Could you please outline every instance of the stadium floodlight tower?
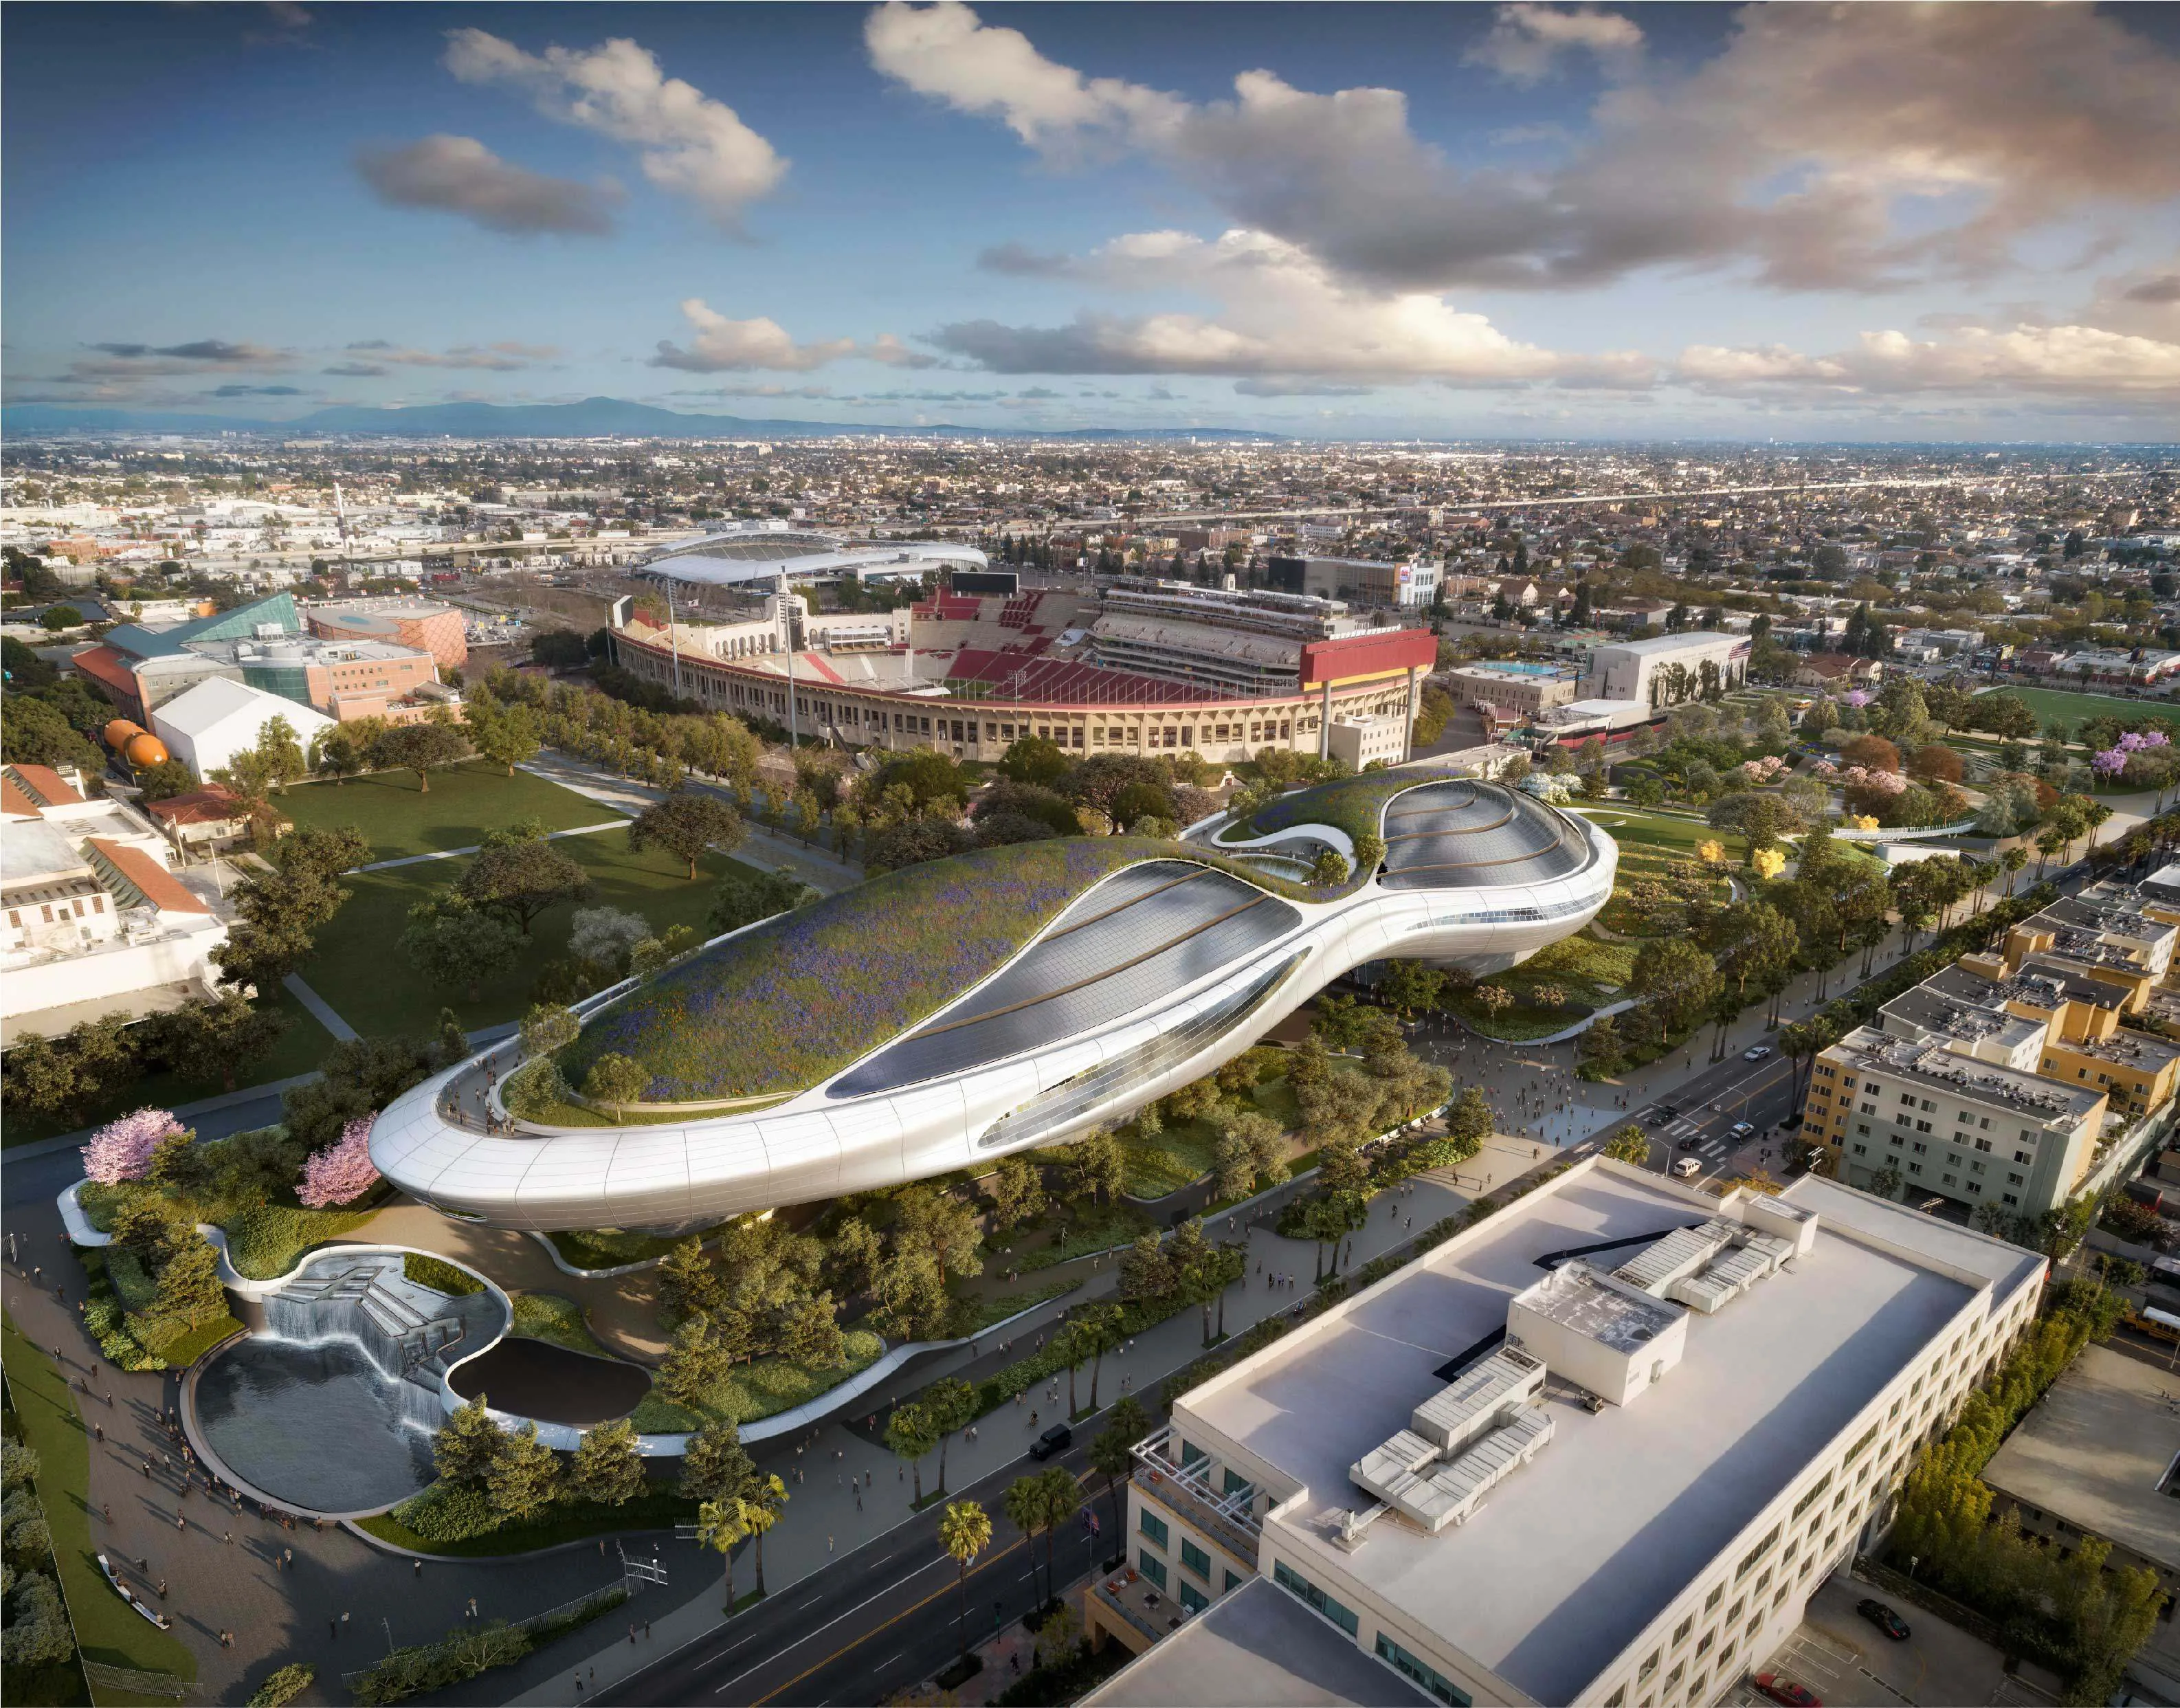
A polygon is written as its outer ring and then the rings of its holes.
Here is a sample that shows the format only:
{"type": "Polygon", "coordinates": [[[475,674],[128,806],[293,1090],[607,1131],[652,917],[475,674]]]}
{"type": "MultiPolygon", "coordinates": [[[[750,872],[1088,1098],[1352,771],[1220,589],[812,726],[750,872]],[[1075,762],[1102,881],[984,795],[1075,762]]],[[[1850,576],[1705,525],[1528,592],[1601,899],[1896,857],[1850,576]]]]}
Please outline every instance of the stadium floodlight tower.
{"type": "Polygon", "coordinates": [[[496,1080],[508,1057],[482,1055],[418,1084],[378,1116],[370,1138],[373,1161],[395,1185],[452,1215],[524,1229],[683,1227],[743,1212],[899,1185],[1078,1136],[1203,1075],[1245,1050],[1332,979],[1364,961],[1407,956],[1495,971],[1582,928],[1610,896],[1618,851],[1595,824],[1500,785],[1408,766],[1280,796],[1244,824],[1205,824],[1176,841],[1126,836],[1024,842],[910,867],[720,939],[662,971],[586,1002],[575,1039],[496,1080]],[[1351,861],[1373,837],[1384,857],[1335,884],[1305,881],[1326,851],[1351,861]]]}

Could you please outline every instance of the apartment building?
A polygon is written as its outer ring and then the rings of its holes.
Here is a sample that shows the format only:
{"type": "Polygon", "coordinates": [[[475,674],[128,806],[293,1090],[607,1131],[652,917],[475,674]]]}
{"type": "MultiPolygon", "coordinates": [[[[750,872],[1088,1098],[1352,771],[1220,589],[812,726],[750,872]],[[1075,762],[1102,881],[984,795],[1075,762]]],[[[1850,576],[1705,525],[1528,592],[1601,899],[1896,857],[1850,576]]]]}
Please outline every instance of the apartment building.
{"type": "Polygon", "coordinates": [[[1817,1586],[1881,1536],[1911,1453],[1950,1424],[1969,1387],[1987,1377],[2031,1317],[2046,1267],[2039,1255],[1814,1176],[1775,1197],[1735,1188],[1717,1198],[1605,1159],[1589,1159],[1180,1397],[1168,1425],[1138,1445],[1129,1490],[1127,1565],[1094,1581],[1087,1600],[1093,1640],[1120,1642],[1139,1656],[1085,1701],[1095,1705],[1213,1700],[1569,1704],[1588,1708],[1692,1708],[1720,1699],[1793,1631],[1817,1586]],[[1358,1655],[1383,1667],[1375,1689],[1354,1672],[1358,1655]]]}
{"type": "Polygon", "coordinates": [[[1971,1211],[1987,1204],[2034,1218],[2106,1180],[2116,1149],[2131,1153],[2155,1137],[2149,1123],[2180,1093],[2180,1044],[2125,1023],[2152,1008],[2173,1009],[2176,994],[2165,986],[2180,931],[2180,910],[2151,887],[2103,883],[2059,901],[2012,928],[1998,952],[1969,956],[1883,1006],[1875,1024],[1852,1033],[1816,1058],[1803,1110],[1805,1138],[1831,1150],[1837,1177],[1863,1187],[1891,1169],[1911,1203],[1937,1195],[1971,1211]]]}

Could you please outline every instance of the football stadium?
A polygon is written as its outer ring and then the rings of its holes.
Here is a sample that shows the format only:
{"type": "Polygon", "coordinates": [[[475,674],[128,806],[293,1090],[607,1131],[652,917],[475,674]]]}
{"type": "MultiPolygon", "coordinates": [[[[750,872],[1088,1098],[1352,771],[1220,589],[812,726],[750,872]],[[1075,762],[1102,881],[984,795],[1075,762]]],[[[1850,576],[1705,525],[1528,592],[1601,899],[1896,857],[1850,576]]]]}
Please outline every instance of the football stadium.
{"type": "Polygon", "coordinates": [[[574,1039],[498,1078],[508,1058],[487,1053],[413,1088],[377,1119],[369,1143],[374,1164],[400,1188],[450,1215],[518,1228],[681,1227],[753,1210],[899,1185],[1075,1137],[1203,1075],[1244,1050],[1335,978],[1364,962],[1396,956],[1496,971],[1582,928],[1610,896],[1617,848],[1599,828],[1511,789],[1418,766],[1325,783],[1278,797],[1244,823],[1199,825],[1186,839],[1076,838],[1005,846],[908,868],[717,939],[683,961],[592,1000],[574,1039]],[[609,1054],[636,1064],[641,1089],[610,1106],[570,1090],[609,1054]],[[1350,859],[1374,836],[1385,852],[1335,885],[1296,880],[1328,849],[1350,859]]]}
{"type": "MultiPolygon", "coordinates": [[[[888,612],[817,613],[806,596],[783,586],[744,620],[648,620],[622,608],[610,630],[619,664],[701,705],[850,747],[934,747],[962,759],[995,761],[1021,736],[1047,738],[1075,754],[1192,752],[1215,763],[1244,762],[1268,747],[1342,759],[1358,770],[1372,758],[1405,759],[1423,680],[1437,658],[1434,636],[1313,597],[1127,579],[1089,592],[1043,588],[981,596],[945,591],[888,612]]],[[[679,578],[689,556],[653,564],[679,578]]]]}

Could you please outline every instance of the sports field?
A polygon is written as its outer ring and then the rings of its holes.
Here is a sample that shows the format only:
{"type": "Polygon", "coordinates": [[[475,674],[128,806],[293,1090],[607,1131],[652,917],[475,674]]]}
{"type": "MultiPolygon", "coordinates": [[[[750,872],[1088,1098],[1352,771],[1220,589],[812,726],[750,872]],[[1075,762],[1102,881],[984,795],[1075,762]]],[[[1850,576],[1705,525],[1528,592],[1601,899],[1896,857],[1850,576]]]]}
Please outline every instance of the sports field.
{"type": "Polygon", "coordinates": [[[2133,699],[2045,688],[2007,686],[1998,691],[2013,694],[2030,708],[2045,732],[2062,724],[2070,731],[2084,719],[2103,716],[2135,718],[2149,715],[2163,715],[2180,725],[2180,704],[2161,699],[2133,699]]]}

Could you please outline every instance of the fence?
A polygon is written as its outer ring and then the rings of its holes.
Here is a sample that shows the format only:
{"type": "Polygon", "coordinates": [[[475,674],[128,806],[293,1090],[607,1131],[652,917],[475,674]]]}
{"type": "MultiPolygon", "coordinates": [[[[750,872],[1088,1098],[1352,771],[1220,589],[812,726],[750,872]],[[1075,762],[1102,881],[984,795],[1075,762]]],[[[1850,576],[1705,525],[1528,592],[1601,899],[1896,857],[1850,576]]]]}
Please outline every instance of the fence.
{"type": "Polygon", "coordinates": [[[102,1689],[115,1693],[181,1700],[195,1694],[196,1686],[167,1672],[129,1669],[84,1661],[82,1664],[87,1682],[95,1694],[102,1689]]]}

